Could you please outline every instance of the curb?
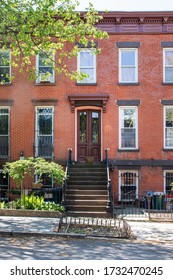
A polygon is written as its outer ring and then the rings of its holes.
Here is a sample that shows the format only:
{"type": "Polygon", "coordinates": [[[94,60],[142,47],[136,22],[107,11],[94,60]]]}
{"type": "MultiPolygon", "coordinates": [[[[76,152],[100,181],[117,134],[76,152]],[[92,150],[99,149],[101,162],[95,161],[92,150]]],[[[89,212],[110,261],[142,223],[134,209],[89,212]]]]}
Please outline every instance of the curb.
{"type": "Polygon", "coordinates": [[[0,237],[39,237],[37,236],[44,237],[51,237],[64,238],[68,238],[93,239],[102,240],[100,239],[113,240],[133,240],[137,238],[133,236],[128,238],[129,237],[107,236],[89,235],[85,234],[81,234],[65,233],[52,233],[34,232],[27,232],[23,231],[19,232],[15,231],[0,231],[0,237]]]}

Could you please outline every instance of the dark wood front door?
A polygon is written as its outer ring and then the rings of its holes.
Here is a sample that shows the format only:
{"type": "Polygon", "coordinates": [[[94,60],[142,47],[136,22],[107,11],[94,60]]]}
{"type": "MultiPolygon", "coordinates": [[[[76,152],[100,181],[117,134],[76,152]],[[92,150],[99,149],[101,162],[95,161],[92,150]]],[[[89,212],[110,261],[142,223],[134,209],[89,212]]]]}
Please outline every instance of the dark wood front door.
{"type": "Polygon", "coordinates": [[[85,161],[85,157],[90,156],[94,157],[94,161],[100,161],[101,159],[101,128],[100,111],[96,110],[80,110],[82,111],[78,111],[78,124],[77,143],[77,147],[78,161],[85,161]]]}

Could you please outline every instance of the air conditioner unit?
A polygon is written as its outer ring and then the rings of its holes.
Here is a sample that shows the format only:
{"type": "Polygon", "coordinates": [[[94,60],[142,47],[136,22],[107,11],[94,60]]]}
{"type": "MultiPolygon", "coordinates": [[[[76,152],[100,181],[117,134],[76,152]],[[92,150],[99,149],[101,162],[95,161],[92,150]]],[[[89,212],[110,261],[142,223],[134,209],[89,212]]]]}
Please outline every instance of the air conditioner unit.
{"type": "Polygon", "coordinates": [[[44,73],[40,73],[40,82],[51,82],[52,80],[52,75],[49,75],[44,73]]]}

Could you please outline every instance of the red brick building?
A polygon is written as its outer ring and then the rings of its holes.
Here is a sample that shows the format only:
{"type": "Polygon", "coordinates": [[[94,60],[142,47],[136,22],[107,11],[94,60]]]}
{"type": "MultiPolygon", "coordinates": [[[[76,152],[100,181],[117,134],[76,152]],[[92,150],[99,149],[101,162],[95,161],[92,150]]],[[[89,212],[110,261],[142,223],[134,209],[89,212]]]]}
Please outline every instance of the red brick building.
{"type": "MultiPolygon", "coordinates": [[[[101,49],[101,53],[97,56],[91,53],[89,48],[82,48],[78,58],[70,61],[68,67],[75,68],[88,73],[89,77],[81,82],[74,82],[63,76],[59,76],[42,63],[42,54],[32,59],[39,72],[50,71],[50,76],[46,78],[40,74],[36,81],[29,81],[24,73],[20,73],[1,61],[0,65],[1,81],[6,73],[15,73],[15,78],[10,84],[7,78],[5,84],[0,85],[0,170],[6,161],[11,161],[19,159],[22,152],[25,157],[32,156],[49,158],[61,163],[66,161],[68,148],[72,148],[72,161],[84,161],[86,156],[93,156],[96,163],[105,160],[105,148],[109,149],[108,153],[113,192],[121,194],[123,188],[134,191],[136,197],[149,191],[156,191],[165,192],[171,189],[170,183],[173,182],[173,12],[110,12],[105,14],[103,19],[98,26],[109,33],[109,38],[96,42],[101,49]]],[[[1,188],[11,183],[1,177],[1,188]]],[[[3,52],[4,56],[11,55],[7,52],[3,52]]]]}

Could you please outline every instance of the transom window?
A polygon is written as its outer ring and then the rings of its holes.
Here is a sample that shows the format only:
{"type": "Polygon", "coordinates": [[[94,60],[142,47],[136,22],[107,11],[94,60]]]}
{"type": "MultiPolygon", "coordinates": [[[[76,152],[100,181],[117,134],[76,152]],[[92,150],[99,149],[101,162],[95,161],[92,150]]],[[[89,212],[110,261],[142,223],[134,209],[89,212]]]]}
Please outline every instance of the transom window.
{"type": "Polygon", "coordinates": [[[137,107],[120,107],[120,118],[119,123],[120,121],[119,128],[119,137],[120,135],[119,144],[119,148],[122,149],[136,149],[138,148],[137,129],[138,125],[137,124],[137,107]]]}
{"type": "Polygon", "coordinates": [[[77,82],[80,83],[96,83],[96,56],[93,50],[87,49],[83,49],[79,52],[78,57],[78,70],[80,73],[84,73],[88,75],[89,76],[80,81],[77,82]]]}
{"type": "Polygon", "coordinates": [[[52,53],[50,52],[40,52],[37,56],[37,78],[37,83],[44,82],[48,82],[53,83],[54,81],[54,72],[53,68],[54,62],[54,57],[52,53]]]}
{"type": "Polygon", "coordinates": [[[9,156],[9,137],[10,139],[9,130],[9,108],[1,107],[0,108],[0,157],[4,157],[5,158],[9,156]]]}
{"type": "Polygon", "coordinates": [[[163,52],[163,61],[164,59],[163,63],[164,67],[163,72],[163,79],[165,83],[173,83],[173,48],[168,48],[170,49],[164,49],[163,52]]]}
{"type": "Polygon", "coordinates": [[[35,136],[36,134],[35,145],[35,156],[38,157],[51,158],[53,157],[54,145],[54,117],[53,119],[54,112],[54,108],[52,107],[37,107],[36,110],[36,131],[35,136]]]}
{"type": "Polygon", "coordinates": [[[126,48],[128,49],[123,48],[125,49],[119,49],[119,82],[124,83],[134,83],[138,82],[138,66],[137,59],[138,49],[134,49],[126,48]]]}
{"type": "Polygon", "coordinates": [[[173,149],[173,106],[169,106],[164,108],[164,146],[165,148],[169,148],[173,149]]]}
{"type": "Polygon", "coordinates": [[[121,200],[130,201],[138,198],[138,171],[128,170],[122,170],[124,171],[119,171],[119,200],[121,200]]]}
{"type": "Polygon", "coordinates": [[[10,53],[9,51],[4,51],[0,50],[0,83],[9,83],[10,81],[10,53]]]}

